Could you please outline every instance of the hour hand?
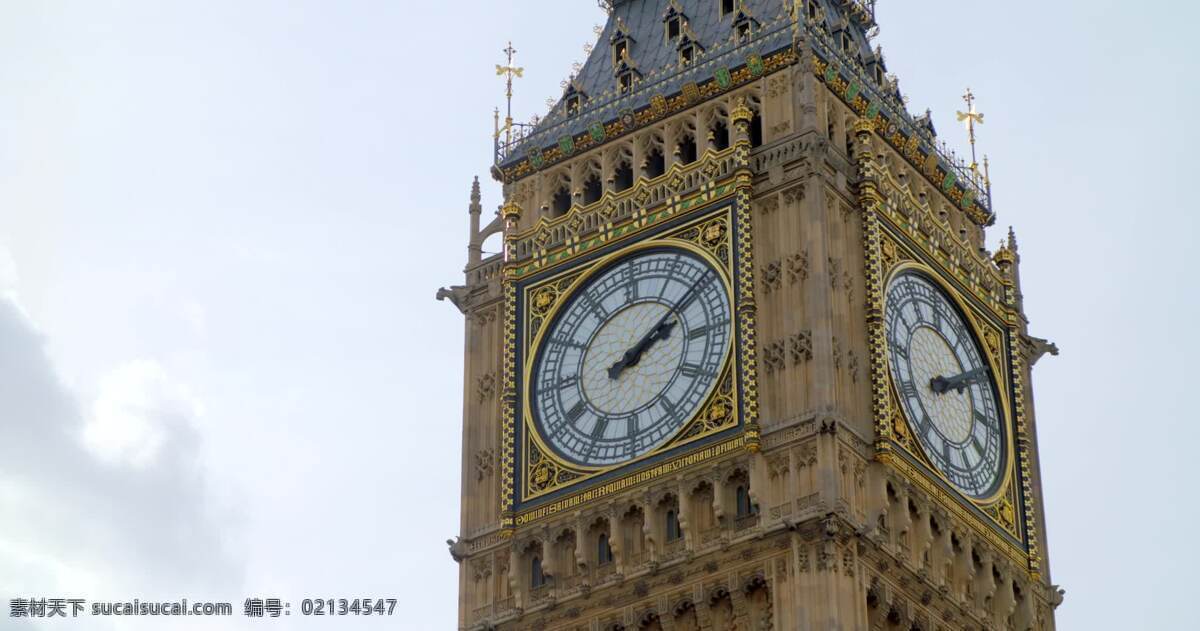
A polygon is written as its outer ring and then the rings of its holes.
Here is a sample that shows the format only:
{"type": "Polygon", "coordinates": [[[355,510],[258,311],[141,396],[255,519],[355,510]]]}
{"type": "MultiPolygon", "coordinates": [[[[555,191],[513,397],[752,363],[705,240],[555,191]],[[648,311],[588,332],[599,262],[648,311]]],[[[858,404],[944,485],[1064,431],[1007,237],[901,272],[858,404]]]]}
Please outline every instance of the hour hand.
{"type": "Polygon", "coordinates": [[[934,393],[942,394],[952,389],[960,393],[970,384],[978,381],[987,375],[986,368],[980,367],[949,378],[940,375],[935,377],[930,380],[930,386],[934,393]]]}
{"type": "Polygon", "coordinates": [[[668,317],[663,320],[653,329],[649,332],[632,348],[626,351],[623,356],[607,370],[610,379],[617,379],[625,368],[635,365],[639,362],[642,354],[657,340],[667,338],[677,321],[668,317]]]}

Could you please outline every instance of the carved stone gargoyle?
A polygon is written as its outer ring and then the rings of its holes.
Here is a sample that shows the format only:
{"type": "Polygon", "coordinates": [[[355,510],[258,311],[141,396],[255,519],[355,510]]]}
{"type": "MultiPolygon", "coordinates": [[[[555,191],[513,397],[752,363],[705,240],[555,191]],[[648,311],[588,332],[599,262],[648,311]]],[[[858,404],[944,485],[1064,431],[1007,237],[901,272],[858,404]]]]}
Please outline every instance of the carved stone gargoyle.
{"type": "Polygon", "coordinates": [[[467,306],[466,299],[470,290],[466,286],[457,285],[447,288],[445,287],[439,288],[436,294],[436,299],[440,301],[448,298],[453,305],[461,312],[465,313],[467,306]]]}
{"type": "Polygon", "coordinates": [[[1030,345],[1031,350],[1029,358],[1029,366],[1035,365],[1037,361],[1047,353],[1056,357],[1059,353],[1058,347],[1053,343],[1045,339],[1031,336],[1026,336],[1027,343],[1030,345]]]}
{"type": "Polygon", "coordinates": [[[446,540],[449,550],[449,552],[455,562],[460,562],[466,557],[468,550],[467,543],[457,536],[455,538],[446,540]]]}

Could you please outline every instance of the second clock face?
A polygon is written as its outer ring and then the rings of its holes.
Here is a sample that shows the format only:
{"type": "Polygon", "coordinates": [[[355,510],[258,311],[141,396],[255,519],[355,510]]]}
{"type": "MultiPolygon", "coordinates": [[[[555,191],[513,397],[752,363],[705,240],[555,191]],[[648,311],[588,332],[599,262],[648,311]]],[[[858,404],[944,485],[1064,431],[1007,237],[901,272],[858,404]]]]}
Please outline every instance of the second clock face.
{"type": "Polygon", "coordinates": [[[978,499],[994,494],[1003,477],[1006,443],[992,373],[969,326],[944,291],[924,275],[910,271],[897,274],[887,287],[885,321],[891,378],[902,408],[926,456],[947,479],[967,495],[978,499]]]}
{"type": "Polygon", "coordinates": [[[731,306],[726,286],[717,270],[700,256],[684,249],[664,248],[643,251],[612,263],[575,290],[551,323],[536,352],[531,377],[531,411],[540,434],[549,447],[566,460],[583,466],[607,466],[631,460],[664,444],[692,418],[715,385],[729,349],[731,334],[731,306]]]}

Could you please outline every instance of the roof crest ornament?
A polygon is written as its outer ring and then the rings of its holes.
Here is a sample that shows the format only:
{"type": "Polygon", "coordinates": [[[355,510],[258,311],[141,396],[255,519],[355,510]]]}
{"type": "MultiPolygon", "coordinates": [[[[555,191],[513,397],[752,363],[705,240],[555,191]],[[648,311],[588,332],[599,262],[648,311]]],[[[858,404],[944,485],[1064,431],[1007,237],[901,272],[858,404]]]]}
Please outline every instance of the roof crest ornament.
{"type": "Polygon", "coordinates": [[[969,86],[962,98],[966,102],[968,107],[966,112],[960,111],[957,112],[957,120],[960,122],[966,122],[972,154],[972,159],[969,169],[977,184],[981,176],[976,156],[976,147],[975,124],[984,124],[984,114],[976,110],[974,104],[975,98],[969,86]]]}
{"type": "MultiPolygon", "coordinates": [[[[501,146],[510,146],[513,141],[514,131],[514,125],[512,114],[513,78],[523,78],[524,69],[514,65],[514,58],[517,51],[509,40],[507,47],[501,51],[506,55],[505,65],[496,64],[496,75],[506,77],[506,115],[503,126],[500,125],[498,107],[494,111],[494,152],[498,159],[500,155],[501,146]],[[502,133],[504,137],[503,145],[500,140],[502,133]]],[[[515,126],[525,129],[527,125],[519,123],[515,126]]]]}

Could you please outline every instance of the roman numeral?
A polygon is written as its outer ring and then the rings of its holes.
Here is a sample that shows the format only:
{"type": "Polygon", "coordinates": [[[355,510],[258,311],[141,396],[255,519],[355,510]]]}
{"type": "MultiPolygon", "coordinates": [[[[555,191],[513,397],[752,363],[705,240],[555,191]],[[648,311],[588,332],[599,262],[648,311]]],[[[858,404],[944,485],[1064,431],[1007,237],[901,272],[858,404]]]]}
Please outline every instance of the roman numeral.
{"type": "Polygon", "coordinates": [[[578,375],[572,375],[565,377],[561,378],[558,384],[560,388],[567,388],[573,386],[577,384],[579,379],[578,375]]]}
{"type": "Polygon", "coordinates": [[[561,437],[566,433],[567,429],[567,424],[561,423],[554,426],[554,428],[549,437],[552,440],[556,440],[561,437]]]}
{"type": "Polygon", "coordinates": [[[566,346],[582,350],[586,350],[586,345],[571,339],[555,338],[551,340],[554,345],[566,346]]]}
{"type": "Polygon", "coordinates": [[[603,418],[599,418],[596,424],[593,428],[590,435],[593,440],[601,438],[606,431],[608,422],[603,418]]]}
{"type": "Polygon", "coordinates": [[[917,397],[917,393],[915,385],[910,381],[901,381],[901,390],[902,394],[906,397],[917,397]]]}
{"type": "Polygon", "coordinates": [[[704,375],[711,375],[710,371],[704,370],[702,366],[688,363],[684,363],[681,367],[681,372],[685,377],[694,378],[704,375]]]}
{"type": "Polygon", "coordinates": [[[695,328],[691,330],[688,334],[687,339],[692,340],[702,338],[706,336],[711,327],[708,325],[703,325],[695,328]]]}
{"type": "Polygon", "coordinates": [[[624,267],[624,272],[623,276],[624,282],[625,297],[627,302],[632,302],[638,298],[638,288],[633,263],[631,262],[624,267]]]}
{"type": "Polygon", "coordinates": [[[588,310],[597,313],[603,321],[608,315],[607,311],[603,306],[589,291],[582,294],[581,299],[588,306],[588,310]]]}
{"type": "Polygon", "coordinates": [[[583,401],[578,401],[566,414],[568,419],[573,423],[580,418],[586,409],[585,405],[583,401]]]}
{"type": "Polygon", "coordinates": [[[971,440],[971,444],[975,450],[979,460],[983,460],[985,451],[983,447],[976,436],[972,435],[971,440]]]}

